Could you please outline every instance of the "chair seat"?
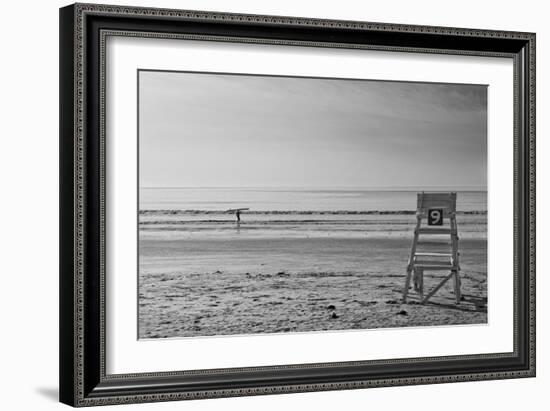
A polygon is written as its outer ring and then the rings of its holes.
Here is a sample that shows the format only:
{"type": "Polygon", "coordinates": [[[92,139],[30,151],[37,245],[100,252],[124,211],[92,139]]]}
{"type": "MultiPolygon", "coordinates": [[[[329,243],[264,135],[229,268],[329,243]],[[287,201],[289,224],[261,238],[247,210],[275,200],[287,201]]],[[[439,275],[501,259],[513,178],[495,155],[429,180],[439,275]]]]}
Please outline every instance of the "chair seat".
{"type": "Polygon", "coordinates": [[[449,253],[445,253],[429,252],[417,252],[416,254],[415,252],[415,257],[434,257],[447,258],[451,258],[453,254],[449,253]]]}
{"type": "Polygon", "coordinates": [[[419,228],[418,232],[420,233],[418,234],[456,234],[449,228],[441,227],[443,228],[419,228]]]}
{"type": "Polygon", "coordinates": [[[435,264],[431,262],[419,262],[421,263],[417,263],[412,266],[416,269],[429,270],[450,270],[452,271],[460,269],[457,265],[453,264],[450,263],[446,264],[442,262],[438,262],[438,264],[435,264]]]}

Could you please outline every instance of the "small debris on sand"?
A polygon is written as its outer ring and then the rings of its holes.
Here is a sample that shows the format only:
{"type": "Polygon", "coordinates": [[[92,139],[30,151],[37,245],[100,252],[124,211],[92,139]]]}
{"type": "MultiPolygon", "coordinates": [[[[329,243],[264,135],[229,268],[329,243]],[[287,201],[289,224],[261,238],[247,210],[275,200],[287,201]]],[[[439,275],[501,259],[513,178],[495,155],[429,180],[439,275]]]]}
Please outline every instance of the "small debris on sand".
{"type": "Polygon", "coordinates": [[[328,310],[335,310],[336,306],[335,308],[335,305],[331,304],[326,307],[328,310]]]}
{"type": "Polygon", "coordinates": [[[401,315],[404,316],[408,315],[407,311],[403,310],[402,310],[398,312],[397,315],[401,315]]]}
{"type": "Polygon", "coordinates": [[[335,319],[339,318],[339,314],[338,316],[334,311],[331,316],[331,319],[335,319]]]}

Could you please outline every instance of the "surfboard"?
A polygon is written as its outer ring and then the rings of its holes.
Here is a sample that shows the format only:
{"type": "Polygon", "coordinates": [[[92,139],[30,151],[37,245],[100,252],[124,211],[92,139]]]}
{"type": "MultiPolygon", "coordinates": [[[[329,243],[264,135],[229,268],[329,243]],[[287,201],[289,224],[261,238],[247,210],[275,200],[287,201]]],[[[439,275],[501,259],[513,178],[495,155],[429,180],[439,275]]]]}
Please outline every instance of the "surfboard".
{"type": "Polygon", "coordinates": [[[235,209],[230,209],[226,210],[226,212],[230,212],[243,211],[249,210],[249,208],[239,208],[235,209]]]}

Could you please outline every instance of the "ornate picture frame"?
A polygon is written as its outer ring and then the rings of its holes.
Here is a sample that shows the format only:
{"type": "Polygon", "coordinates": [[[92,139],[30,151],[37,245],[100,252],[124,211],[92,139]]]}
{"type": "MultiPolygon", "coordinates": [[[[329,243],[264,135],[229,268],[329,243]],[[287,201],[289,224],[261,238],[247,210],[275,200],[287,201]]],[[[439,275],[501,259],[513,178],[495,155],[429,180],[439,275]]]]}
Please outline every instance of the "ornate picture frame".
{"type": "Polygon", "coordinates": [[[298,18],[84,4],[76,4],[60,9],[60,341],[60,401],[69,405],[84,406],[361,388],[529,377],[535,377],[535,34],[531,33],[298,18]],[[109,218],[106,214],[106,158],[110,157],[106,145],[106,94],[109,88],[106,67],[106,42],[109,37],[125,37],[211,41],[233,43],[309,47],[458,56],[475,56],[510,59],[513,63],[513,195],[513,234],[513,351],[503,352],[388,359],[384,358],[348,361],[223,368],[190,369],[153,372],[109,374],[106,367],[107,346],[106,265],[109,251],[105,241],[109,218]]]}

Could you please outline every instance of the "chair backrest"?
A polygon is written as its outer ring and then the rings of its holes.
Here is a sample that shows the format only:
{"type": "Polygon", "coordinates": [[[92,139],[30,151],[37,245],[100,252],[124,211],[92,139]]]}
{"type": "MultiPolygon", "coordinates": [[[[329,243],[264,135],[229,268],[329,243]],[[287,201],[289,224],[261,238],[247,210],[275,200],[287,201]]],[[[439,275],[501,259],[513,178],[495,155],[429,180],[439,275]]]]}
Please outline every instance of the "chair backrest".
{"type": "Polygon", "coordinates": [[[456,192],[422,192],[417,194],[417,211],[423,214],[428,212],[428,210],[433,209],[442,209],[445,217],[447,217],[452,213],[456,213],[456,192]]]}

